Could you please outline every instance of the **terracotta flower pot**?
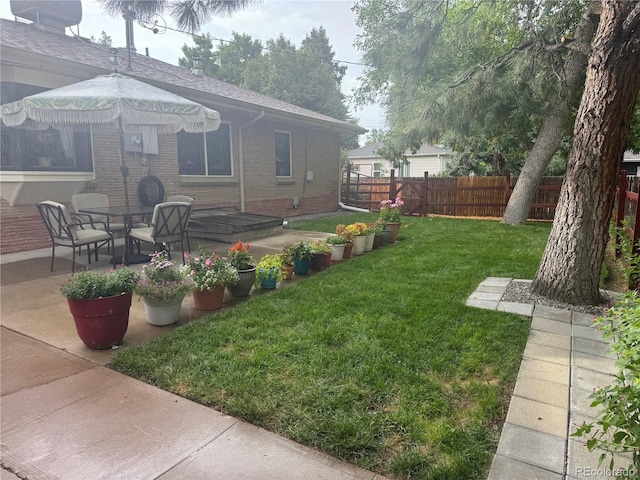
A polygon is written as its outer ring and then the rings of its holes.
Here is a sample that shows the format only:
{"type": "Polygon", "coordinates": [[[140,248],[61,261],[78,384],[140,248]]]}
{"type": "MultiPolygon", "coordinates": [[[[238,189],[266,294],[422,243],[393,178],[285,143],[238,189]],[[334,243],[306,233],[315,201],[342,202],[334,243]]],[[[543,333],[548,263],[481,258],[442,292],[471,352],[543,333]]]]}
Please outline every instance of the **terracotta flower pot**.
{"type": "Polygon", "coordinates": [[[218,285],[212,290],[195,290],[193,294],[194,296],[194,307],[199,310],[208,311],[214,311],[222,308],[225,286],[223,285],[218,285]]]}
{"type": "Polygon", "coordinates": [[[388,244],[394,244],[396,241],[399,234],[399,230],[401,225],[401,222],[388,222],[386,225],[390,232],[388,242],[388,244]]]}
{"type": "Polygon", "coordinates": [[[295,266],[293,265],[289,265],[291,266],[284,266],[281,268],[284,280],[291,280],[293,277],[295,266]]]}
{"type": "Polygon", "coordinates": [[[354,243],[350,242],[346,244],[345,243],[343,254],[343,259],[350,259],[352,255],[353,244],[354,243]]]}

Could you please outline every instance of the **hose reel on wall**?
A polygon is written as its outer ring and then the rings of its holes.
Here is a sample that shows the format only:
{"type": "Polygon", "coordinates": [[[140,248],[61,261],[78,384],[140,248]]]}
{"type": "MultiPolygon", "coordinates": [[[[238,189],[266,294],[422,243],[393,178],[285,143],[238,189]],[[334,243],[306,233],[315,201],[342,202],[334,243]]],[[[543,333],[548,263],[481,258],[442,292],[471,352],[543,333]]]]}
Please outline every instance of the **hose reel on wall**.
{"type": "Polygon", "coordinates": [[[149,174],[141,179],[138,186],[138,192],[141,204],[145,206],[153,207],[164,200],[164,186],[158,177],[149,174]]]}

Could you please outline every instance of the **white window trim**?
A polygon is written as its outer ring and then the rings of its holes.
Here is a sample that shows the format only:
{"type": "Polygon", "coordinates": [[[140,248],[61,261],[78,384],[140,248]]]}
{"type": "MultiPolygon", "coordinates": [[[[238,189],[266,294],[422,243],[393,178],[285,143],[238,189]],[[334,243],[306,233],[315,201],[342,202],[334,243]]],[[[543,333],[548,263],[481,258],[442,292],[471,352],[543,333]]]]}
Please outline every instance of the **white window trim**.
{"type": "MultiPolygon", "coordinates": [[[[289,169],[290,175],[276,175],[276,179],[289,179],[293,177],[293,161],[292,138],[292,132],[283,130],[274,130],[274,148],[275,146],[275,134],[278,133],[287,134],[289,137],[289,169]]],[[[275,151],[274,154],[275,156],[275,151]]]]}

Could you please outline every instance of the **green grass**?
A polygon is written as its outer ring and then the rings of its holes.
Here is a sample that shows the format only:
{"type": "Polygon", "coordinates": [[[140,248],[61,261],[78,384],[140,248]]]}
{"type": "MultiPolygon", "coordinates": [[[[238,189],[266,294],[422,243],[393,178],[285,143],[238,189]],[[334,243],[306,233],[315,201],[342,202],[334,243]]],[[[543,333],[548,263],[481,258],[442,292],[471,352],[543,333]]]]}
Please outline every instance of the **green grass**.
{"type": "MultiPolygon", "coordinates": [[[[290,288],[263,295],[187,325],[147,345],[118,351],[112,363],[117,370],[240,418],[373,471],[396,478],[466,480],[485,477],[495,449],[530,326],[527,317],[466,307],[465,300],[486,276],[533,278],[551,227],[545,223],[512,228],[497,222],[440,218],[405,218],[399,242],[331,267],[290,288]]],[[[376,218],[364,214],[293,223],[291,227],[320,231],[333,231],[336,224],[376,218]]]]}

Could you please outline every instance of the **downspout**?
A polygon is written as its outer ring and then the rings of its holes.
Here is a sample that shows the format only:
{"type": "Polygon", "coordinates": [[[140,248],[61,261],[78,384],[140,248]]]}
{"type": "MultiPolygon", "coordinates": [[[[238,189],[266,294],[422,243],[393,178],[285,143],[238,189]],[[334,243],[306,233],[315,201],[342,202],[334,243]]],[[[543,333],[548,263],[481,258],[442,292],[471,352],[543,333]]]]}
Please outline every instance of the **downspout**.
{"type": "MultiPolygon", "coordinates": [[[[342,169],[340,169],[339,185],[338,194],[338,203],[339,207],[345,210],[363,213],[369,213],[369,210],[357,207],[346,205],[341,201],[342,176],[342,169]]],[[[352,137],[348,137],[343,140],[346,140],[359,136],[357,135],[352,137]]]]}
{"type": "Polygon", "coordinates": [[[244,170],[244,162],[243,139],[243,130],[263,118],[264,114],[264,110],[261,110],[259,115],[245,124],[240,126],[238,129],[239,145],[239,170],[240,192],[240,211],[245,213],[245,193],[244,170]]]}

